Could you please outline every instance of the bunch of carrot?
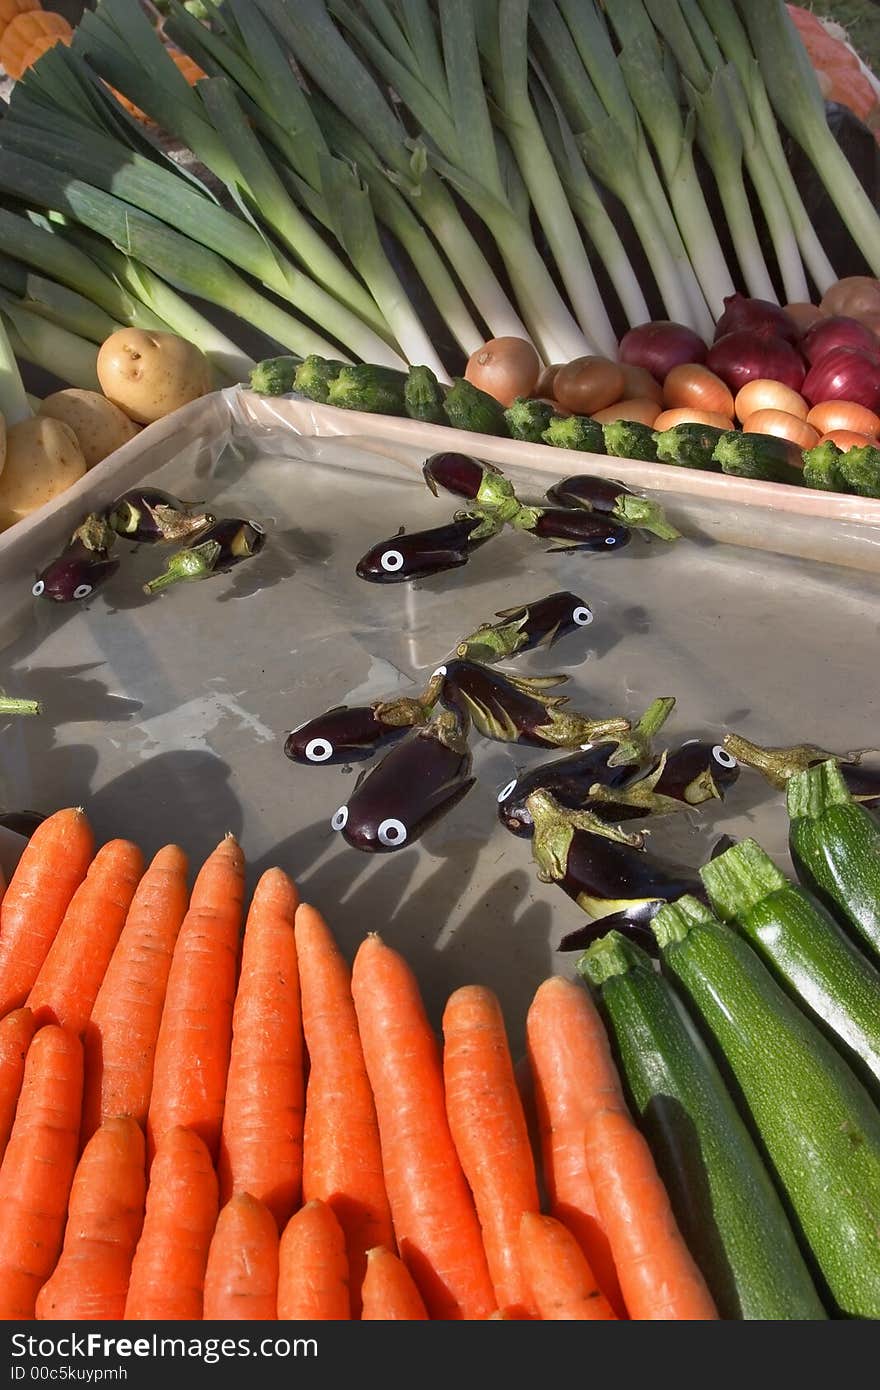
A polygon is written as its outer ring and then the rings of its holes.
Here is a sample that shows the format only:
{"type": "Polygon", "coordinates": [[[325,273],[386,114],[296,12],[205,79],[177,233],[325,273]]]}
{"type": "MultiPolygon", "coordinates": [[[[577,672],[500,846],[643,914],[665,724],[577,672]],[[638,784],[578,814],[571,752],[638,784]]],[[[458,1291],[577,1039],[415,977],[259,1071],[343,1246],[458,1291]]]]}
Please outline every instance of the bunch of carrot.
{"type": "Polygon", "coordinates": [[[350,970],[328,927],[279,868],[264,873],[245,912],[245,862],[238,843],[228,835],[205,862],[189,892],[185,854],[170,844],[146,868],[135,844],[119,839],[96,849],[83,811],[60,810],[37,828],[0,902],[0,1318],[27,1319],[708,1319],[718,1314],[677,1228],[646,1142],[628,1114],[602,1025],[584,987],[558,977],[540,984],[528,1012],[527,1035],[537,1137],[533,1146],[498,1000],[479,984],[456,989],[444,1008],[442,1046],[430,1026],[415,977],[403,958],[373,933],[362,941],[350,970]]]}

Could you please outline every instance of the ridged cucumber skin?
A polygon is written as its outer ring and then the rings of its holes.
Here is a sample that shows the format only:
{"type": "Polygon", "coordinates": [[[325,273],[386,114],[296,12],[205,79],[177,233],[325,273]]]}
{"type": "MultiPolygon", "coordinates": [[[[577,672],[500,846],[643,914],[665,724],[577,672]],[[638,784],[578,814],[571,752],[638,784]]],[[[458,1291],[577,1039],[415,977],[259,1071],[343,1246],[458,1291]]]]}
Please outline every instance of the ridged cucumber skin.
{"type": "Polygon", "coordinates": [[[769,895],[747,912],[738,914],[736,921],[744,936],[757,950],[779,980],[788,986],[793,995],[849,1047],[880,1082],[880,974],[819,903],[814,903],[794,886],[769,895]]]}
{"type": "Polygon", "coordinates": [[[853,929],[880,958],[880,827],[868,811],[854,803],[828,806],[819,819],[798,818],[791,821],[789,839],[791,855],[798,877],[805,887],[817,893],[836,918],[853,929]]]}
{"type": "Polygon", "coordinates": [[[661,949],[663,968],[673,975],[696,1014],[703,1019],[724,1055],[761,1139],[773,1174],[786,1196],[835,1306],[844,1317],[880,1318],[880,1113],[841,1055],[783,992],[750,945],[717,921],[694,925],[684,938],[661,949]]]}
{"type": "Polygon", "coordinates": [[[706,1280],[723,1319],[744,1320],[821,1320],[827,1316],[771,1179],[716,1066],[672,984],[649,967],[636,966],[627,973],[610,978],[601,986],[600,1001],[640,1124],[649,1141],[683,1235],[706,1280]]]}

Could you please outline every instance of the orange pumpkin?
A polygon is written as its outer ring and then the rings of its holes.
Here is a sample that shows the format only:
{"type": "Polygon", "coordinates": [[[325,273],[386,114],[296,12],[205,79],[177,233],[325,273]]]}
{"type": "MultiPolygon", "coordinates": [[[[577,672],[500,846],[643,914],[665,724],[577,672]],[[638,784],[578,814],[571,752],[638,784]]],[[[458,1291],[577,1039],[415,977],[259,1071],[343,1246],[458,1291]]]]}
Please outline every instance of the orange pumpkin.
{"type": "Polygon", "coordinates": [[[67,46],[71,45],[73,34],[54,33],[41,35],[27,51],[23,60],[23,72],[27,71],[47,50],[62,42],[67,46]]]}
{"type": "Polygon", "coordinates": [[[13,80],[18,80],[25,70],[27,53],[42,36],[53,34],[70,38],[72,34],[71,26],[65,18],[57,13],[35,9],[20,13],[10,21],[0,36],[0,65],[13,80]]]}
{"type": "Polygon", "coordinates": [[[20,14],[31,11],[41,9],[40,0],[0,0],[0,37],[10,22],[20,14]]]}

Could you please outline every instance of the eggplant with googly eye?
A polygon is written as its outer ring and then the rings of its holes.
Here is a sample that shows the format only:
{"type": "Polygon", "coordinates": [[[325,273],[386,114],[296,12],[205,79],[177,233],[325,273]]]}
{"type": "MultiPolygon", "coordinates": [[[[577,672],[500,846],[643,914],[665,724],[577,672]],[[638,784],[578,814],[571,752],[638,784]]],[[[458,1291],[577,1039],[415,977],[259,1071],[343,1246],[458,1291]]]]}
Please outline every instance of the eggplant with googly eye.
{"type": "Polygon", "coordinates": [[[771,785],[783,791],[791,777],[828,760],[834,759],[853,798],[870,808],[880,807],[880,767],[861,765],[865,753],[878,751],[869,749],[838,753],[830,752],[814,745],[804,744],[788,747],[765,747],[755,744],[736,734],[728,734],[723,741],[724,749],[743,765],[760,772],[771,785]]]}
{"type": "Polygon", "coordinates": [[[116,573],[119,567],[119,559],[111,556],[107,550],[91,549],[78,539],[70,543],[62,553],[41,572],[32,588],[33,596],[61,603],[82,602],[116,573]]]}
{"type": "Polygon", "coordinates": [[[444,526],[410,533],[403,532],[375,545],[356,564],[357,577],[372,583],[389,584],[421,579],[465,565],[470,558],[471,552],[497,534],[501,523],[487,516],[463,514],[444,526]]]}
{"type": "Polygon", "coordinates": [[[507,783],[498,794],[498,818],[511,833],[524,837],[532,836],[534,827],[527,805],[529,796],[540,790],[548,791],[562,807],[571,810],[591,810],[604,820],[604,807],[591,805],[590,789],[599,783],[610,790],[625,786],[650,759],[652,739],[666,721],[675,703],[671,697],[661,697],[651,704],[627,735],[593,743],[565,757],[535,766],[507,783]],[[624,761],[614,761],[617,752],[624,752],[624,761]]]}
{"type": "Polygon", "coordinates": [[[330,823],[354,849],[372,853],[389,853],[414,843],[433,825],[450,812],[473,787],[472,759],[467,740],[467,724],[452,712],[442,711],[426,727],[418,729],[396,745],[359,781],[347,803],[339,808],[330,823]]]}
{"type": "Polygon", "coordinates": [[[266,536],[263,527],[255,521],[238,518],[224,518],[191,539],[190,543],[170,556],[165,571],[143,585],[144,592],[151,595],[179,582],[198,581],[219,573],[225,573],[240,563],[258,554],[265,546],[266,536]]]}
{"type": "Polygon", "coordinates": [[[563,708],[568,702],[567,697],[545,693],[567,680],[565,676],[539,676],[523,678],[500,672],[476,662],[456,658],[434,673],[443,677],[440,699],[444,707],[470,719],[484,737],[497,741],[547,748],[575,748],[603,737],[630,732],[629,720],[617,717],[595,719],[563,708]]]}
{"type": "Polygon", "coordinates": [[[643,929],[664,903],[674,901],[689,892],[706,902],[706,893],[696,871],[670,866],[643,849],[644,839],[602,821],[590,811],[571,811],[564,808],[548,793],[540,790],[529,797],[528,806],[534,825],[532,852],[540,881],[555,884],[574,900],[591,921],[565,935],[556,948],[561,951],[583,949],[613,924],[623,931],[643,929]]]}
{"type": "Polygon", "coordinates": [[[209,513],[194,513],[181,501],[167,492],[154,488],[143,487],[130,490],[117,499],[106,512],[107,522],[116,534],[132,542],[145,543],[181,542],[205,530],[216,522],[216,517],[209,513]]]}
{"type": "Polygon", "coordinates": [[[618,821],[696,808],[712,799],[723,800],[727,790],[738,781],[739,764],[722,744],[693,739],[671,752],[665,752],[654,768],[644,776],[621,789],[613,790],[606,784],[590,787],[587,800],[594,810],[604,817],[618,821]]]}
{"type": "Polygon", "coordinates": [[[288,734],[284,747],[285,756],[296,762],[307,765],[335,765],[367,760],[380,750],[396,742],[414,727],[427,725],[440,692],[440,678],[434,678],[420,699],[404,697],[367,706],[338,706],[307,722],[288,734]]]}
{"type": "Polygon", "coordinates": [[[633,537],[629,527],[620,523],[611,515],[574,508],[541,508],[522,506],[511,520],[511,525],[539,539],[556,541],[556,545],[550,547],[550,551],[584,551],[604,553],[623,548],[633,537]]]}
{"type": "Polygon", "coordinates": [[[558,640],[593,623],[593,612],[585,601],[569,591],[558,591],[530,604],[499,611],[496,615],[501,622],[483,624],[457,644],[456,653],[458,657],[485,663],[508,659],[544,646],[552,647],[558,640]]]}
{"type": "Polygon", "coordinates": [[[567,509],[580,508],[607,515],[626,526],[651,532],[660,538],[671,541],[679,538],[680,534],[668,521],[662,508],[659,504],[631,491],[622,482],[592,475],[573,475],[550,487],[545,495],[554,506],[567,509]]]}

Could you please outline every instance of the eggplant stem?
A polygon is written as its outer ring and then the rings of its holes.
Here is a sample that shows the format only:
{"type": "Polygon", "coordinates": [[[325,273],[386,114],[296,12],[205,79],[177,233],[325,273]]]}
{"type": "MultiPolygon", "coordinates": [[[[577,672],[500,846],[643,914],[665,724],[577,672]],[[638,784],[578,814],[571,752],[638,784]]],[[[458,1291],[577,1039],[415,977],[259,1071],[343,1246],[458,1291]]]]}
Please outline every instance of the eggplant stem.
{"type": "Polygon", "coordinates": [[[690,803],[660,794],[654,792],[649,784],[656,780],[656,770],[649,777],[624,789],[612,789],[601,783],[596,783],[591,786],[588,793],[588,801],[605,804],[618,805],[644,810],[645,815],[656,815],[669,814],[692,809],[690,803]]]}
{"type": "Polygon", "coordinates": [[[608,760],[608,767],[625,766],[631,764],[637,764],[647,761],[651,754],[651,742],[654,736],[666,722],[676,703],[675,697],[659,697],[651,703],[631,730],[628,738],[619,742],[618,747],[608,760]]]}
{"type": "Polygon", "coordinates": [[[143,585],[144,592],[151,595],[178,582],[193,581],[208,577],[213,571],[222,550],[221,545],[215,541],[207,541],[198,545],[178,551],[169,558],[166,571],[143,585]]]}
{"type": "Polygon", "coordinates": [[[818,763],[834,760],[852,765],[858,764],[869,749],[857,750],[842,754],[834,753],[814,745],[804,744],[787,747],[766,747],[755,744],[737,734],[726,734],[722,744],[740,763],[757,771],[777,789],[784,790],[792,777],[807,770],[818,763]]]}
{"type": "Polygon", "coordinates": [[[565,877],[569,849],[576,830],[581,830],[638,849],[644,848],[644,833],[626,833],[621,827],[602,821],[594,814],[585,810],[576,811],[562,807],[549,792],[538,789],[526,799],[526,808],[532,818],[534,829],[532,844],[533,858],[538,867],[538,878],[545,882],[558,881],[565,877]]]}
{"type": "Polygon", "coordinates": [[[622,494],[616,501],[612,514],[618,520],[630,527],[650,532],[662,539],[670,542],[680,538],[682,534],[669,523],[661,506],[652,500],[631,494],[622,494]]]}
{"type": "Polygon", "coordinates": [[[0,693],[0,716],[35,716],[43,713],[43,706],[40,702],[33,700],[12,698],[0,693]]]}

